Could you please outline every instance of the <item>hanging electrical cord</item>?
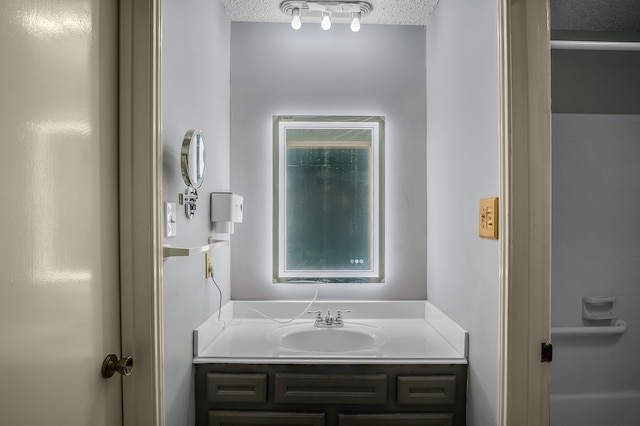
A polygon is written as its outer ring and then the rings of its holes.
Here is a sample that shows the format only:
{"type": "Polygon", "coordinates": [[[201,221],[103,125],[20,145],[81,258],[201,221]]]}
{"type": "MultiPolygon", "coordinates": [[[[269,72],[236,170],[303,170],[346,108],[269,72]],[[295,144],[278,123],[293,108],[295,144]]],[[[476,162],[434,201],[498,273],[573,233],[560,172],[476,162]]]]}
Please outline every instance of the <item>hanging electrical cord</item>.
{"type": "Polygon", "coordinates": [[[252,308],[248,309],[257,313],[263,317],[270,320],[280,324],[286,324],[298,319],[307,313],[308,310],[317,299],[319,287],[316,285],[314,297],[313,298],[300,314],[292,318],[285,320],[280,320],[269,316],[258,310],[258,309],[252,308]]]}
{"type": "Polygon", "coordinates": [[[220,288],[214,278],[213,269],[212,265],[209,265],[209,274],[211,279],[219,294],[219,303],[218,316],[217,314],[218,321],[222,322],[223,326],[223,330],[227,327],[226,321],[225,321],[221,319],[222,298],[223,298],[221,289],[220,288]]]}
{"type": "MultiPolygon", "coordinates": [[[[270,320],[280,324],[286,324],[298,319],[307,313],[308,310],[317,299],[319,288],[316,284],[314,297],[300,314],[294,317],[287,320],[280,320],[269,316],[265,314],[259,310],[254,308],[250,308],[249,310],[254,311],[263,317],[270,320]]],[[[219,294],[219,307],[217,317],[218,321],[223,323],[223,331],[227,326],[227,322],[221,319],[222,298],[223,298],[221,289],[217,283],[214,278],[213,269],[212,265],[209,265],[209,274],[211,279],[219,294]]]]}

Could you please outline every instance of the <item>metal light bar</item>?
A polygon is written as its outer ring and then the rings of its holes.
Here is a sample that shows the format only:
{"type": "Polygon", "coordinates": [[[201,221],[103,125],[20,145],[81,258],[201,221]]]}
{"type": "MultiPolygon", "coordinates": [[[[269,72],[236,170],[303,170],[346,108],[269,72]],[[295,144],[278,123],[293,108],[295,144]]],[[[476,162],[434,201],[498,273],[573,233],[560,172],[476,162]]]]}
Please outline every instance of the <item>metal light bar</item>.
{"type": "Polygon", "coordinates": [[[580,41],[558,40],[551,40],[551,49],[578,50],[600,50],[623,51],[640,51],[640,42],[618,42],[596,41],[580,41]]]}
{"type": "MultiPolygon", "coordinates": [[[[326,15],[333,21],[334,18],[352,23],[352,29],[355,33],[360,27],[360,19],[367,16],[373,9],[373,5],[367,1],[352,0],[334,1],[335,0],[323,1],[285,0],[279,4],[280,10],[287,15],[292,17],[292,25],[294,29],[300,28],[300,17],[323,19],[327,20],[326,15]],[[357,21],[356,25],[353,21],[357,21]]],[[[328,23],[330,27],[330,22],[325,22],[325,27],[328,23]]]]}

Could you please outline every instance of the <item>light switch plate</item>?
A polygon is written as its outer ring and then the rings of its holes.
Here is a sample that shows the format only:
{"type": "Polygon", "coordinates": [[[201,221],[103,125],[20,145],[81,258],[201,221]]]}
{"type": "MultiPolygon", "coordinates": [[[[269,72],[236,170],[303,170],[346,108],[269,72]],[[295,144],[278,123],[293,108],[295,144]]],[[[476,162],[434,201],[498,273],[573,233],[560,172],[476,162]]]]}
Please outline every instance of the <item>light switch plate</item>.
{"type": "Polygon", "coordinates": [[[498,221],[499,217],[498,212],[498,197],[493,198],[480,199],[479,222],[479,235],[481,238],[494,239],[498,240],[498,221]]]}
{"type": "Polygon", "coordinates": [[[176,203],[165,202],[164,205],[165,209],[164,214],[165,212],[165,237],[175,237],[177,233],[176,222],[176,203]]]}

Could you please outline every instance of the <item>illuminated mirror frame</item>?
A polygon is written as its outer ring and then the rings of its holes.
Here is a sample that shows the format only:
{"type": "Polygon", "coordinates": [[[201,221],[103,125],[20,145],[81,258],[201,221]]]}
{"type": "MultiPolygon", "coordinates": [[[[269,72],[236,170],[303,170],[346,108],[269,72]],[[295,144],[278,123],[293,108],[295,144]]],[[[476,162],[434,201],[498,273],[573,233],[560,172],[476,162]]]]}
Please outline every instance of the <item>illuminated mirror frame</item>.
{"type": "Polygon", "coordinates": [[[316,282],[339,283],[384,283],[385,259],[385,228],[384,213],[385,199],[384,185],[385,119],[381,116],[283,116],[273,116],[273,279],[274,283],[316,282]],[[371,171],[371,226],[370,230],[371,242],[369,246],[371,262],[371,268],[367,270],[287,270],[285,266],[286,262],[286,167],[281,166],[286,164],[287,129],[322,129],[371,130],[372,135],[370,161],[371,171]]]}

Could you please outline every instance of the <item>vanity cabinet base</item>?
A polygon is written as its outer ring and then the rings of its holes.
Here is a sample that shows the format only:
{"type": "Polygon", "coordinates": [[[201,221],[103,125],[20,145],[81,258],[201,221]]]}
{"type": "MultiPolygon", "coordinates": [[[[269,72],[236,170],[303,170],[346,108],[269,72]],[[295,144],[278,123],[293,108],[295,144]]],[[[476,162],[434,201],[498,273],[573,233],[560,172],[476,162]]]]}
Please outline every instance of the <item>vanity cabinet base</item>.
{"type": "Polygon", "coordinates": [[[237,364],[196,364],[196,426],[268,425],[309,426],[465,426],[466,420],[467,364],[459,364],[237,364]]]}

